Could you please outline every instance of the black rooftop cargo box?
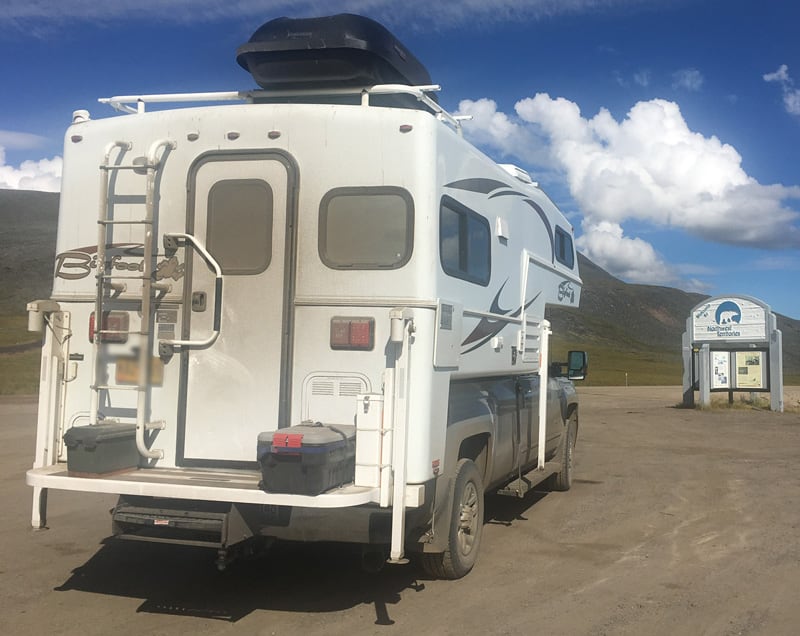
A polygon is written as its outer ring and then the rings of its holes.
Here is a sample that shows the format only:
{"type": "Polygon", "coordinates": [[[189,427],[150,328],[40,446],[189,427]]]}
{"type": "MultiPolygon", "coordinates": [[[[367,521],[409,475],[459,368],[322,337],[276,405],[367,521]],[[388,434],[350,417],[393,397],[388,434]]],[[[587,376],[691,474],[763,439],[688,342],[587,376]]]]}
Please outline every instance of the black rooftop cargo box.
{"type": "Polygon", "coordinates": [[[425,67],[382,25],[366,17],[350,14],[340,14],[326,17],[296,19],[278,18],[263,24],[237,52],[237,62],[251,73],[257,84],[265,89],[352,88],[366,87],[378,84],[430,85],[431,79],[425,67]]]}

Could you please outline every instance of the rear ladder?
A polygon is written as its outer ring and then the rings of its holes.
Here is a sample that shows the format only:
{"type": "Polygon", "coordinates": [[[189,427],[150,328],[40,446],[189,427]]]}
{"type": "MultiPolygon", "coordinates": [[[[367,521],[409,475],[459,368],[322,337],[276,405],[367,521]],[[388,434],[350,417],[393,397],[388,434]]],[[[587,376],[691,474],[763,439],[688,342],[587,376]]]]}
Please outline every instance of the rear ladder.
{"type": "Polygon", "coordinates": [[[145,163],[126,165],[120,162],[111,163],[115,149],[120,149],[114,158],[119,161],[132,147],[132,142],[116,141],[108,145],[100,168],[102,176],[99,207],[97,251],[98,267],[95,306],[95,328],[93,342],[94,380],[91,389],[90,425],[97,424],[100,416],[100,398],[102,392],[130,390],[137,392],[136,409],[136,444],[140,455],[149,459],[163,459],[163,450],[147,448],[145,431],[165,428],[165,421],[148,422],[148,393],[151,375],[152,327],[152,303],[155,292],[169,292],[169,284],[154,282],[153,237],[156,180],[166,154],[177,145],[173,140],[163,139],[151,144],[145,163]],[[103,336],[122,333],[136,336],[140,338],[137,384],[122,386],[104,382],[103,336]],[[144,200],[144,217],[132,220],[114,219],[114,206],[109,197],[110,183],[114,174],[122,170],[146,170],[146,188],[144,200]],[[106,261],[106,245],[113,242],[114,225],[142,226],[143,232],[143,266],[140,274],[114,274],[106,261]],[[139,331],[120,331],[105,328],[103,317],[112,294],[125,292],[127,281],[141,281],[141,293],[137,309],[142,313],[139,331]]]}

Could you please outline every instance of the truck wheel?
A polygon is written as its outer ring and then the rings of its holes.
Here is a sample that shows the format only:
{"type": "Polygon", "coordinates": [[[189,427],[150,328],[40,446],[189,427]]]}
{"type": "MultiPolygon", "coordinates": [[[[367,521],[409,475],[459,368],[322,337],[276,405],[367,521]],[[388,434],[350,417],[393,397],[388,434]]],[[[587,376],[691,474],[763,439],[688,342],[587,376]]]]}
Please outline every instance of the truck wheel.
{"type": "Polygon", "coordinates": [[[422,565],[426,572],[435,578],[457,579],[466,575],[472,568],[476,562],[483,530],[484,508],[484,493],[481,475],[473,461],[462,458],[456,466],[456,471],[451,490],[451,520],[446,550],[442,553],[426,553],[422,555],[422,565]]]}
{"type": "Polygon", "coordinates": [[[558,456],[562,466],[561,471],[553,476],[552,481],[552,489],[558,491],[567,491],[571,488],[574,450],[577,434],[577,430],[574,413],[567,422],[566,429],[562,437],[557,457],[558,456]]]}

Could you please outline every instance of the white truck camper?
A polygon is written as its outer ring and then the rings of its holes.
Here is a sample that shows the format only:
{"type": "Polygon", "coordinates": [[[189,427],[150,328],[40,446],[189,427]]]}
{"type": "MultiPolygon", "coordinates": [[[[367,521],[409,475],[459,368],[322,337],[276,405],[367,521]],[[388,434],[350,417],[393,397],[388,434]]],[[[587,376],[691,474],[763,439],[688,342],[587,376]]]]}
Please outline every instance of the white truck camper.
{"type": "Polygon", "coordinates": [[[344,14],[325,18],[273,20],[264,24],[238,52],[237,59],[261,88],[245,92],[122,96],[99,100],[123,112],[100,120],[77,110],[67,131],[52,296],[28,304],[30,330],[44,331],[35,462],[26,479],[33,488],[33,527],[45,528],[47,492],[54,489],[119,495],[111,526],[119,538],[214,547],[220,569],[243,548],[278,539],[361,543],[370,559],[402,564],[414,553],[430,575],[458,579],[474,565],[482,533],[484,492],[519,494],[549,478],[555,490],[569,489],[579,409],[572,380],[586,374],[586,354],[570,351],[569,363],[548,365],[547,305],[578,306],[581,287],[570,223],[525,172],[513,166],[497,165],[462,138],[460,121],[438,105],[427,71],[384,27],[366,18],[344,14]]]}

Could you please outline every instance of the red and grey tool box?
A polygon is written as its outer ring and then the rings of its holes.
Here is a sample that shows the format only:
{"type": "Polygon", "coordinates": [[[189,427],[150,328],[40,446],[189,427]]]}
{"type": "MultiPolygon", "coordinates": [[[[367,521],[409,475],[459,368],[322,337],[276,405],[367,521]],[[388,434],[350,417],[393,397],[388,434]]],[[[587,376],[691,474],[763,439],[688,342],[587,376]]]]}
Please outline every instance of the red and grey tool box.
{"type": "Polygon", "coordinates": [[[351,425],[329,425],[308,423],[258,435],[258,459],[262,472],[262,488],[268,492],[307,495],[313,496],[354,481],[355,471],[355,427],[351,425]]]}
{"type": "Polygon", "coordinates": [[[62,438],[67,449],[67,460],[69,474],[79,476],[91,476],[118,472],[138,467],[139,455],[136,444],[136,424],[113,422],[93,425],[73,427],[67,430],[62,438]]]}

